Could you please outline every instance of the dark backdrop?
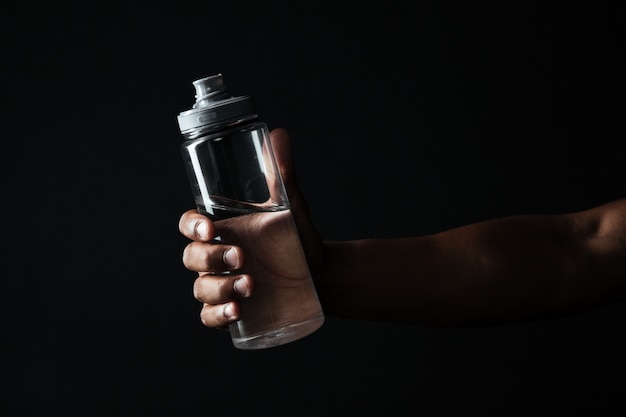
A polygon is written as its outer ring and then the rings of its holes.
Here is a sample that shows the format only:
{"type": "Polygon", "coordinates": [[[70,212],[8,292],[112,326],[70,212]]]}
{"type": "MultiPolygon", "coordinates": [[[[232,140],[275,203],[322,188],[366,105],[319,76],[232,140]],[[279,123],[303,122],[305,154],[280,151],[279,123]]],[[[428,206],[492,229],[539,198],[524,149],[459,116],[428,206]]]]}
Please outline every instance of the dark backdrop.
{"type": "Polygon", "coordinates": [[[320,231],[328,239],[407,236],[434,232],[475,221],[521,213],[550,213],[578,210],[625,195],[624,118],[624,39],[619,32],[624,15],[605,2],[453,2],[427,1],[343,2],[309,5],[230,1],[172,2],[8,3],[2,7],[2,186],[3,192],[1,305],[2,327],[1,406],[7,416],[76,410],[81,415],[379,415],[541,415],[544,411],[558,415],[625,410],[624,305],[617,304],[563,319],[493,328],[456,330],[394,325],[329,318],[320,332],[293,344],[264,351],[244,352],[233,348],[227,333],[204,328],[198,318],[200,306],[190,294],[194,275],[182,267],[181,254],[187,242],[177,231],[178,216],[193,205],[178,149],[181,141],[175,116],[194,102],[192,80],[221,72],[232,93],[253,95],[269,128],[284,127],[291,131],[300,181],[320,231]]]}

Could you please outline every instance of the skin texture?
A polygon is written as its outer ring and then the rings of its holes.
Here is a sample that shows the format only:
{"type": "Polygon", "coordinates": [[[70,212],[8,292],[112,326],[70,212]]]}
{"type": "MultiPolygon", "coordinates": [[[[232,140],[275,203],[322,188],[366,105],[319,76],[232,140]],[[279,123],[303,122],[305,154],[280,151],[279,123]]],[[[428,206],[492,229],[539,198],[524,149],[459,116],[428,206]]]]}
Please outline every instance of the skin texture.
{"type": "MultiPolygon", "coordinates": [[[[283,177],[297,226],[325,313],[329,316],[407,324],[443,326],[482,326],[564,315],[623,300],[626,294],[626,198],[574,213],[513,216],[467,225],[431,235],[392,239],[370,239],[336,242],[322,240],[310,219],[306,202],[299,191],[292,159],[289,134],[283,129],[276,129],[270,134],[279,169],[283,177]]],[[[199,273],[194,285],[194,297],[202,303],[201,320],[206,327],[223,328],[239,317],[239,298],[254,296],[254,276],[236,273],[245,263],[245,250],[241,247],[212,242],[213,237],[228,232],[226,225],[189,210],[180,217],[179,230],[192,242],[184,249],[183,262],[188,269],[199,273]],[[234,271],[232,275],[220,275],[218,271],[234,271]]],[[[277,262],[273,267],[279,273],[288,271],[288,263],[277,262]]]]}

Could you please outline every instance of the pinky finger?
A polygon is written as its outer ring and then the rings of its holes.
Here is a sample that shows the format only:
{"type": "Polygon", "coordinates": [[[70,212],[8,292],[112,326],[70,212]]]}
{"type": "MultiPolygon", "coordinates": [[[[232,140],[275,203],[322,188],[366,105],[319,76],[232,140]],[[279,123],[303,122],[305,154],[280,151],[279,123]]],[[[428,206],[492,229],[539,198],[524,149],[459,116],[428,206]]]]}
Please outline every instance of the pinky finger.
{"type": "Polygon", "coordinates": [[[228,325],[237,320],[238,320],[240,312],[239,304],[235,301],[218,305],[204,304],[200,314],[200,318],[203,325],[210,328],[226,329],[228,325]]]}

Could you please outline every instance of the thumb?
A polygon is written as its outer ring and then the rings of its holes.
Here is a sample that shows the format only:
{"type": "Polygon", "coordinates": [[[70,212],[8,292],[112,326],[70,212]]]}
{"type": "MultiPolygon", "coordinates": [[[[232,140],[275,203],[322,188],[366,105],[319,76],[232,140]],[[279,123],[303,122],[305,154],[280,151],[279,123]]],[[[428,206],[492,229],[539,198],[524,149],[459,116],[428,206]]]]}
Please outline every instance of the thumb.
{"type": "Polygon", "coordinates": [[[288,195],[290,200],[296,200],[301,198],[299,189],[297,183],[293,161],[291,142],[288,132],[282,128],[278,128],[270,131],[270,139],[279,171],[282,178],[288,195]]]}
{"type": "Polygon", "coordinates": [[[308,205],[298,186],[296,176],[292,153],[291,141],[288,132],[284,129],[278,128],[270,131],[270,140],[274,153],[277,166],[285,186],[289,200],[291,211],[297,226],[306,255],[312,272],[318,268],[322,261],[323,253],[323,249],[322,240],[310,217],[308,205]]]}

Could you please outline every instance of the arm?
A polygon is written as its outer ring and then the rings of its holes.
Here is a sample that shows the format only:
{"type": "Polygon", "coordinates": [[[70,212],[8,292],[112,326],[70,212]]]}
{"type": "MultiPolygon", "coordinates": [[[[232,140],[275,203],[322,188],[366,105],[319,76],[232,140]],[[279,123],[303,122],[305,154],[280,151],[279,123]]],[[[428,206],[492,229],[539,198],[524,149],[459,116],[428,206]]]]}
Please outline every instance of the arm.
{"type": "MultiPolygon", "coordinates": [[[[399,239],[323,242],[310,219],[306,202],[298,188],[291,154],[290,139],[285,129],[276,129],[271,134],[278,165],[285,182],[300,235],[325,312],[329,316],[414,324],[455,326],[497,324],[570,313],[626,298],[626,199],[571,214],[514,216],[469,225],[427,236],[399,239]]],[[[254,296],[254,277],[236,273],[246,261],[242,248],[212,242],[218,226],[191,209],[180,218],[180,232],[192,241],[184,251],[183,262],[187,268],[199,273],[194,285],[194,296],[203,303],[201,319],[207,327],[222,327],[239,318],[239,299],[254,296]],[[231,270],[234,274],[218,276],[213,272],[231,270]]]]}
{"type": "Polygon", "coordinates": [[[568,313],[623,299],[626,285],[626,198],[581,212],[558,215],[533,215],[509,217],[470,225],[428,236],[399,239],[326,242],[326,263],[317,281],[318,289],[327,314],[351,318],[416,324],[461,326],[502,323],[568,313]]]}

